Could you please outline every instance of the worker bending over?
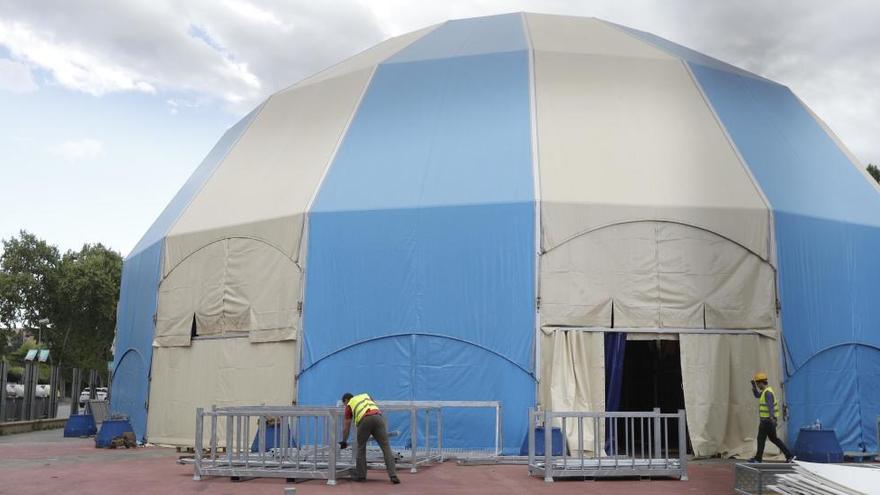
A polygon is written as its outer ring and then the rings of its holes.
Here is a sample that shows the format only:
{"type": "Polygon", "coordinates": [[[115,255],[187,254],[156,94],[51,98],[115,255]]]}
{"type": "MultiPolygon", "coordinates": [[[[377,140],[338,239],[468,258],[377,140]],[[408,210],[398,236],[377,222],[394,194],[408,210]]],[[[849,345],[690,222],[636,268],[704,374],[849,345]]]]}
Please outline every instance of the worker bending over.
{"type": "Polygon", "coordinates": [[[355,471],[352,481],[365,481],[367,476],[366,453],[366,445],[371,435],[376,440],[382,450],[388,475],[392,483],[399,485],[400,481],[396,474],[396,469],[394,457],[389,446],[387,433],[386,422],[375,402],[365,393],[354,395],[346,392],[342,397],[342,402],[346,406],[342,436],[343,440],[340,444],[341,448],[346,449],[352,418],[357,429],[357,442],[358,446],[355,471]]]}
{"type": "Polygon", "coordinates": [[[759,399],[759,415],[760,419],[757,440],[757,448],[756,455],[748,462],[762,462],[762,459],[766,441],[769,438],[772,443],[777,446],[784,455],[787,462],[791,462],[793,457],[791,453],[784,443],[778,438],[776,432],[778,419],[780,410],[778,401],[773,390],[768,383],[768,376],[764,372],[759,372],[755,374],[751,383],[754,396],[759,399]]]}

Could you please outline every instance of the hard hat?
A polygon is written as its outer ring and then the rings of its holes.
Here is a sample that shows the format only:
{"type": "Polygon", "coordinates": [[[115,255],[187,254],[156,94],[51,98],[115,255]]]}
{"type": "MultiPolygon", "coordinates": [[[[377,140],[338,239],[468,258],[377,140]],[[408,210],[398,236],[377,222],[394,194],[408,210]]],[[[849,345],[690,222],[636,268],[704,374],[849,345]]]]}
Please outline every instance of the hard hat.
{"type": "Polygon", "coordinates": [[[766,373],[762,372],[758,372],[754,374],[753,380],[757,382],[764,381],[768,381],[768,377],[766,373]]]}

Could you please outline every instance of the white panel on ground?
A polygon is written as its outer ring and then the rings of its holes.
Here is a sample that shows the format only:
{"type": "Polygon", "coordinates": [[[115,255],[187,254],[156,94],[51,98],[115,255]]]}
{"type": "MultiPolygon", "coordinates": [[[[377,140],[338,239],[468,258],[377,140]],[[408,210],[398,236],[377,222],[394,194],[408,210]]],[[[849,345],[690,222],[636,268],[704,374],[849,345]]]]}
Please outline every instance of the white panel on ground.
{"type": "Polygon", "coordinates": [[[665,220],[697,226],[727,237],[768,259],[769,213],[761,197],[682,62],[674,60],[535,50],[535,77],[537,133],[541,198],[543,249],[550,249],[585,231],[612,224],[638,220],[665,220]]]}
{"type": "MultiPolygon", "coordinates": [[[[720,455],[728,457],[751,457],[755,453],[758,424],[758,403],[752,392],[750,382],[752,375],[757,371],[763,371],[768,374],[770,382],[782,402],[783,396],[777,371],[779,367],[777,340],[761,335],[710,335],[680,334],[680,345],[682,380],[689,433],[695,456],[701,457],[720,455]]],[[[768,441],[764,457],[779,456],[779,450],[768,441]]],[[[780,422],[778,434],[784,436],[784,425],[780,422]]]]}
{"type": "Polygon", "coordinates": [[[797,495],[869,495],[878,493],[880,489],[880,470],[870,466],[825,464],[797,461],[794,474],[787,474],[780,476],[777,485],[772,485],[768,488],[774,489],[779,493],[797,495]]]}
{"type": "MultiPolygon", "coordinates": [[[[152,368],[147,435],[151,443],[187,446],[194,445],[196,407],[208,409],[213,405],[223,406],[246,405],[291,405],[295,395],[294,377],[298,361],[295,342],[282,342],[263,344],[250,343],[247,338],[227,338],[223,339],[195,340],[190,347],[162,347],[154,349],[152,368]]],[[[209,445],[208,430],[206,426],[204,445],[209,445]]],[[[252,425],[251,432],[256,433],[256,427],[252,425]]]]}

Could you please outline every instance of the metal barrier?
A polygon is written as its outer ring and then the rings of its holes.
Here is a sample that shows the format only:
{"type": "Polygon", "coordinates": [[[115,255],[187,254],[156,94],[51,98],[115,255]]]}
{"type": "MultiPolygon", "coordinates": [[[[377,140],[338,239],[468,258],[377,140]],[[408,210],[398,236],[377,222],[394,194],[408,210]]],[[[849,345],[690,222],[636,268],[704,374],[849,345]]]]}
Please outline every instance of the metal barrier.
{"type": "MultiPolygon", "coordinates": [[[[376,401],[384,411],[387,407],[404,408],[425,408],[438,410],[437,429],[437,439],[440,461],[453,457],[465,457],[471,459],[480,459],[501,457],[503,448],[502,409],[500,401],[376,401]],[[475,449],[453,449],[443,446],[442,431],[442,411],[446,409],[494,409],[494,451],[486,452],[475,449]]],[[[426,420],[425,427],[425,438],[428,439],[430,431],[429,424],[426,420]]]]}
{"type": "Polygon", "coordinates": [[[634,476],[647,477],[676,477],[683,481],[687,479],[686,434],[686,421],[684,409],[674,413],[661,413],[659,409],[649,412],[554,412],[529,409],[528,458],[529,474],[543,476],[546,482],[552,482],[554,478],[573,477],[589,478],[634,476]],[[561,423],[563,449],[560,454],[554,454],[552,442],[552,425],[561,423]],[[544,456],[536,456],[535,426],[544,423],[544,456]],[[672,425],[677,425],[678,449],[677,455],[670,456],[670,438],[672,425]],[[577,446],[568,445],[568,432],[569,424],[576,428],[577,446]],[[592,436],[592,445],[584,445],[586,436],[592,436]]]}
{"type": "MultiPolygon", "coordinates": [[[[194,469],[194,480],[200,480],[204,476],[255,477],[278,477],[300,479],[325,479],[329,485],[335,485],[338,478],[350,476],[355,464],[357,448],[355,434],[350,456],[343,457],[338,445],[344,412],[342,407],[260,406],[216,408],[206,412],[203,408],[197,409],[196,418],[194,469]],[[204,447],[205,419],[209,421],[209,447],[204,447]],[[252,430],[256,438],[252,444],[252,430]],[[266,435],[271,428],[271,436],[266,435]]],[[[421,405],[399,405],[381,402],[383,415],[403,412],[409,414],[412,440],[408,455],[400,457],[400,467],[409,467],[415,473],[418,466],[442,461],[442,421],[441,408],[421,405]],[[424,415],[426,432],[424,445],[420,447],[418,441],[419,414],[424,415]],[[438,434],[436,447],[430,445],[430,419],[433,414],[438,434]]],[[[373,467],[384,467],[384,461],[377,449],[370,449],[366,461],[373,467]]]]}
{"type": "Polygon", "coordinates": [[[780,475],[794,472],[794,464],[790,463],[737,463],[735,466],[735,483],[734,490],[737,495],[765,495],[777,493],[768,486],[777,483],[780,475]]]}
{"type": "MultiPolygon", "coordinates": [[[[194,479],[199,480],[204,476],[257,477],[277,477],[303,479],[323,479],[333,486],[337,479],[350,476],[356,463],[357,439],[355,433],[349,452],[340,451],[338,445],[344,414],[343,407],[263,406],[215,407],[208,411],[198,408],[196,414],[195,453],[193,460],[181,459],[182,464],[194,464],[194,479]]],[[[499,456],[502,449],[501,406],[499,401],[377,401],[385,417],[403,413],[408,417],[410,442],[406,449],[396,452],[397,466],[415,473],[419,466],[429,465],[460,454],[458,450],[443,447],[443,410],[461,408],[487,408],[495,411],[495,450],[482,455],[499,456]]],[[[372,468],[384,468],[384,459],[380,449],[371,446],[367,450],[367,465],[372,468]]],[[[471,456],[475,451],[466,451],[471,456]]]]}

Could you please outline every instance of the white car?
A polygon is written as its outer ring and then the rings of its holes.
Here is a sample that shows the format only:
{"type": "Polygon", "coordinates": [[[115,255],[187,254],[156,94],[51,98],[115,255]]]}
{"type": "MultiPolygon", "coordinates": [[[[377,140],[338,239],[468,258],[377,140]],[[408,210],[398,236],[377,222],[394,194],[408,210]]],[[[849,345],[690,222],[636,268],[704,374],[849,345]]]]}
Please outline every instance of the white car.
{"type": "MultiPolygon", "coordinates": [[[[108,396],[108,388],[104,387],[96,387],[95,392],[95,400],[107,400],[108,396]]],[[[85,403],[89,400],[90,396],[88,387],[82,391],[80,395],[79,400],[80,407],[84,407],[85,403]]]]}

